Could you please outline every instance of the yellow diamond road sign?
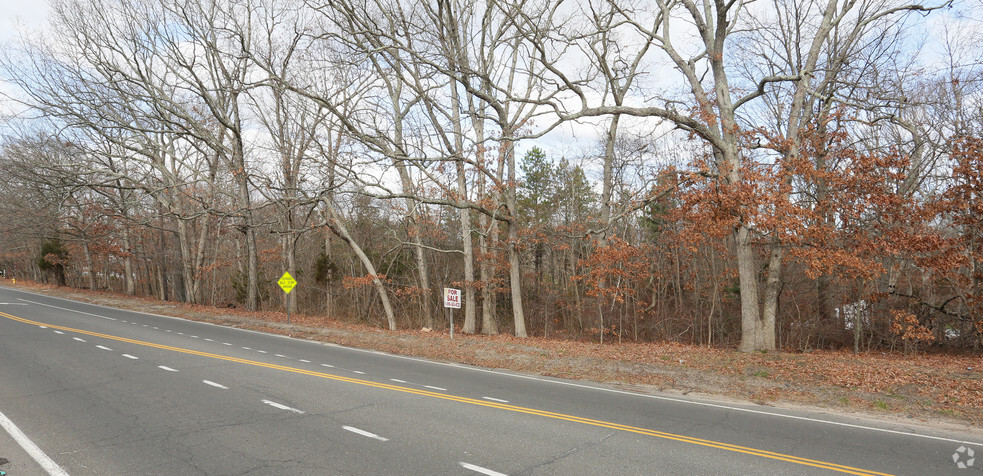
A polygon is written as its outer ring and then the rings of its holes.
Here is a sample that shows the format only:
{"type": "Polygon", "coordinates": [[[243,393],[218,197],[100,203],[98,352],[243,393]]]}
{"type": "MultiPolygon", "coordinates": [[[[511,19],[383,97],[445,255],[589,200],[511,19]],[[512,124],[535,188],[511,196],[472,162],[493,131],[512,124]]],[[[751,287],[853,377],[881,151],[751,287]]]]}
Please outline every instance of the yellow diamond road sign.
{"type": "Polygon", "coordinates": [[[289,294],[294,287],[295,287],[297,283],[295,279],[288,273],[290,272],[285,272],[282,276],[278,281],[279,286],[282,288],[285,293],[289,294]]]}

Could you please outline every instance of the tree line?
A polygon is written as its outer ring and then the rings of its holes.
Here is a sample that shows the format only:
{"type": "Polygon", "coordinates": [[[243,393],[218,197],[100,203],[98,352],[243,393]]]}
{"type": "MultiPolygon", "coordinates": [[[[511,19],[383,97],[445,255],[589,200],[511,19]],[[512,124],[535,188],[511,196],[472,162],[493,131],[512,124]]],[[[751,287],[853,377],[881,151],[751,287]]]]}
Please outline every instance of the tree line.
{"type": "Polygon", "coordinates": [[[903,3],[891,0],[709,1],[381,0],[75,0],[55,0],[46,35],[10,43],[0,55],[0,74],[10,90],[0,160],[2,264],[11,276],[206,305],[325,314],[391,328],[444,327],[440,288],[463,289],[463,332],[734,345],[745,351],[842,347],[917,350],[931,346],[978,349],[983,341],[983,172],[978,41],[967,5],[903,3]],[[274,282],[285,270],[298,279],[298,289],[284,297],[274,282]]]}

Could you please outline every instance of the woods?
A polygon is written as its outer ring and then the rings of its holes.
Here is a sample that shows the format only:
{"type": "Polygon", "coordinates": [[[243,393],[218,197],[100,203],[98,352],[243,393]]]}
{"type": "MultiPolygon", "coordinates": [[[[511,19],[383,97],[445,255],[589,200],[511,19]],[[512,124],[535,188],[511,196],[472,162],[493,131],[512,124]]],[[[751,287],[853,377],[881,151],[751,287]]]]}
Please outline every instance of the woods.
{"type": "Polygon", "coordinates": [[[916,4],[883,0],[729,2],[721,0],[575,1],[224,0],[54,1],[45,36],[10,42],[0,55],[4,110],[0,162],[0,263],[9,277],[214,306],[328,315],[392,329],[447,326],[440,304],[441,287],[464,289],[460,328],[467,333],[530,335],[597,341],[673,341],[758,351],[827,348],[922,350],[932,347],[978,351],[983,343],[983,121],[980,102],[979,25],[951,2],[916,4]],[[299,286],[285,297],[275,281],[286,270],[299,286]]]}

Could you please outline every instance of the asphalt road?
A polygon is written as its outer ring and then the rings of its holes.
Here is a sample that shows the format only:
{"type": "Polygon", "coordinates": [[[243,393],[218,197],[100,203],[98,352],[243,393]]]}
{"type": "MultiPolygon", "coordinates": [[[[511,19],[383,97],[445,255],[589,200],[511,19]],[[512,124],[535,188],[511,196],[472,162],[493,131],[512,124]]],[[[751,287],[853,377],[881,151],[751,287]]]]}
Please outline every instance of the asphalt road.
{"type": "Polygon", "coordinates": [[[983,474],[983,457],[970,461],[969,453],[983,451],[983,435],[954,433],[840,416],[620,391],[603,385],[545,378],[397,356],[79,303],[0,287],[0,424],[0,469],[11,476],[38,474],[313,474],[400,475],[463,474],[741,474],[983,474]]]}

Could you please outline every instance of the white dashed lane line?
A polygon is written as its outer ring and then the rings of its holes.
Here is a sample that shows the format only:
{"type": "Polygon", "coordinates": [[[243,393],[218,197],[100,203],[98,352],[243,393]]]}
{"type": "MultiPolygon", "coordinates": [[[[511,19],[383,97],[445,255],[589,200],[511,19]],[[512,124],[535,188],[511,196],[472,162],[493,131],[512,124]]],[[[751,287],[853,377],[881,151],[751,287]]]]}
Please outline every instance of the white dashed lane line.
{"type": "Polygon", "coordinates": [[[304,414],[305,412],[279,403],[264,399],[262,402],[268,405],[278,409],[285,410],[300,414],[304,414]]]}
{"type": "Polygon", "coordinates": [[[102,350],[112,351],[113,349],[110,348],[105,346],[99,345],[96,346],[96,347],[102,350]]]}
{"type": "MultiPolygon", "coordinates": [[[[505,475],[491,470],[464,462],[459,462],[462,468],[490,476],[505,475]]],[[[388,441],[388,439],[370,432],[349,426],[341,427],[350,432],[380,441],[388,441]]],[[[263,403],[275,408],[303,415],[304,411],[273,401],[263,399],[263,403]]],[[[227,386],[208,380],[201,380],[207,385],[224,390],[229,390],[227,386]]],[[[427,385],[423,385],[424,388],[440,391],[448,391],[445,388],[427,385]]],[[[508,403],[508,401],[491,397],[482,397],[483,399],[502,403],[508,403]]],[[[175,369],[161,365],[160,369],[171,372],[179,372],[175,369]]],[[[135,360],[139,357],[128,354],[121,354],[126,358],[135,360]]],[[[405,384],[409,382],[399,379],[388,379],[393,382],[405,384]]],[[[364,371],[352,370],[354,374],[365,375],[364,371]]],[[[321,364],[321,366],[328,368],[334,368],[333,364],[321,364]]],[[[113,350],[107,347],[100,345],[96,347],[105,350],[113,350]]],[[[291,358],[281,354],[273,354],[277,357],[284,358],[291,358]]],[[[311,360],[299,359],[303,363],[311,363],[311,360]]],[[[255,350],[259,353],[268,354],[266,350],[255,350]]],[[[77,337],[72,338],[78,341],[85,342],[85,340],[77,337]]],[[[242,350],[254,350],[243,345],[242,350]]],[[[222,342],[223,345],[232,346],[232,343],[222,342]]],[[[204,340],[210,342],[216,341],[206,338],[204,340]]],[[[194,339],[200,336],[188,335],[194,339]]],[[[180,335],[185,335],[181,332],[176,333],[180,335]]],[[[169,329],[165,332],[174,332],[169,329]]],[[[55,331],[61,334],[63,332],[55,331]]]]}
{"type": "Polygon", "coordinates": [[[348,431],[370,438],[385,442],[389,440],[388,439],[364,430],[349,426],[343,426],[342,428],[348,431]]]}
{"type": "Polygon", "coordinates": [[[45,326],[37,326],[42,329],[46,329],[49,327],[45,326]]]}
{"type": "Polygon", "coordinates": [[[482,397],[483,399],[496,402],[503,403],[509,403],[509,401],[507,400],[500,399],[489,397],[482,397]]]}
{"type": "Polygon", "coordinates": [[[61,331],[55,330],[53,331],[57,334],[59,334],[64,335],[65,333],[61,331]]]}
{"type": "Polygon", "coordinates": [[[475,465],[464,462],[460,462],[461,467],[487,476],[507,476],[507,475],[485,468],[475,465]]]}

